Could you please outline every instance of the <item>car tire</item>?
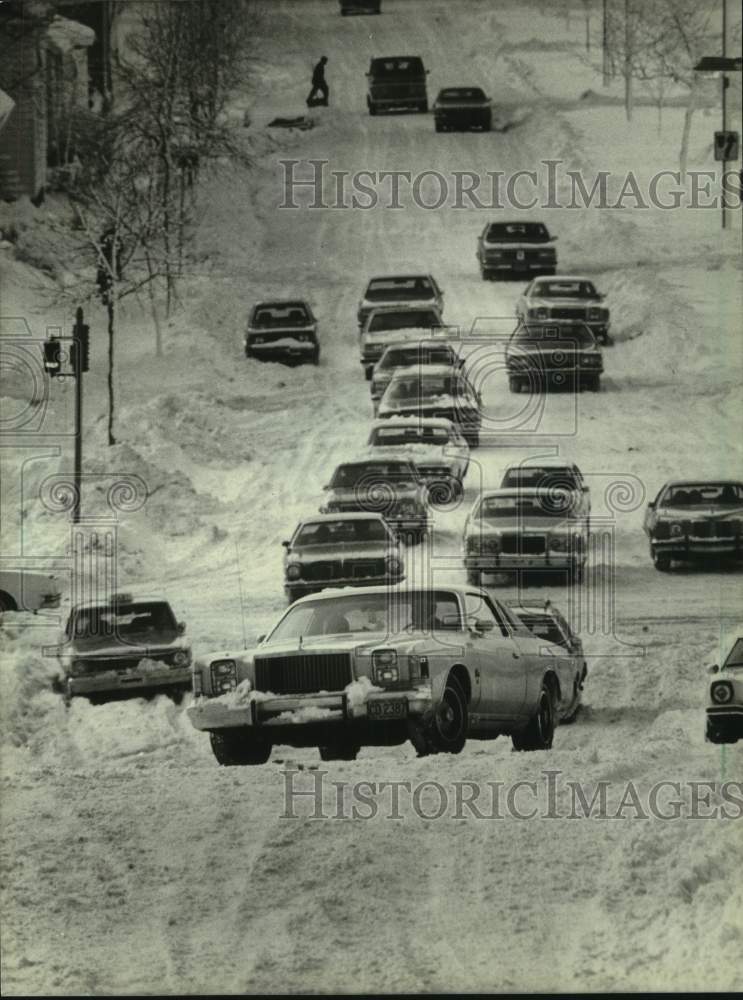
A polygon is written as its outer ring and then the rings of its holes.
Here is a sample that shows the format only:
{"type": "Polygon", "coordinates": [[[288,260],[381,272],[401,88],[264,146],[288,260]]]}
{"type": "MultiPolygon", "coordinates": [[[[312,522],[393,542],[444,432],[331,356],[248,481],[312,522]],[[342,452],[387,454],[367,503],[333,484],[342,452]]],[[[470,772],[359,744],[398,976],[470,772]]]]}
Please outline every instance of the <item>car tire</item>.
{"type": "Polygon", "coordinates": [[[428,105],[428,100],[420,102],[417,106],[417,110],[421,113],[428,113],[429,108],[428,105]]]}
{"type": "Polygon", "coordinates": [[[492,116],[488,115],[484,120],[482,125],[483,131],[490,132],[492,129],[492,116]]]}
{"type": "Polygon", "coordinates": [[[312,355],[311,362],[314,366],[318,366],[320,362],[320,352],[318,348],[312,355]]]}
{"type": "Polygon", "coordinates": [[[440,753],[458,754],[465,748],[468,731],[468,712],[467,701],[461,686],[455,676],[449,676],[439,705],[434,709],[431,719],[422,730],[423,747],[417,746],[420,755],[440,753]]]}
{"type": "Polygon", "coordinates": [[[371,381],[373,374],[373,366],[366,366],[364,369],[365,381],[371,381]]]}
{"type": "Polygon", "coordinates": [[[482,582],[482,570],[467,570],[467,580],[468,586],[480,587],[482,582]]]}
{"type": "Polygon", "coordinates": [[[706,721],[705,735],[706,741],[718,745],[722,745],[736,743],[735,739],[723,735],[711,722],[708,718],[706,721]]]}
{"type": "Polygon", "coordinates": [[[298,588],[286,587],[286,595],[289,606],[296,601],[308,591],[303,591],[298,588]]]}
{"type": "Polygon", "coordinates": [[[515,751],[534,751],[551,749],[554,737],[555,721],[555,709],[553,695],[547,683],[543,682],[540,693],[536,712],[524,729],[512,734],[512,743],[515,751]]]}
{"type": "Polygon", "coordinates": [[[652,558],[655,569],[661,572],[670,572],[672,562],[671,557],[663,553],[653,553],[652,558]]]}
{"type": "Polygon", "coordinates": [[[573,700],[568,710],[561,720],[561,725],[569,725],[575,722],[582,708],[582,692],[581,685],[576,677],[574,684],[574,689],[573,700]]]}
{"type": "Polygon", "coordinates": [[[241,729],[233,730],[228,729],[217,732],[209,732],[212,751],[220,766],[256,766],[264,764],[269,760],[272,749],[271,743],[256,740],[241,729]]]}
{"type": "Polygon", "coordinates": [[[379,113],[376,105],[371,102],[368,102],[368,110],[370,116],[375,116],[379,113]]]}
{"type": "Polygon", "coordinates": [[[595,375],[589,380],[588,385],[589,390],[593,392],[599,392],[600,388],[601,380],[599,375],[595,375]]]}
{"type": "Polygon", "coordinates": [[[16,602],[12,596],[6,592],[0,590],[0,613],[17,611],[17,606],[16,602]]]}
{"type": "Polygon", "coordinates": [[[322,745],[318,747],[320,757],[322,761],[352,761],[356,759],[361,748],[360,745],[347,742],[341,742],[336,744],[322,745]]]}
{"type": "Polygon", "coordinates": [[[481,276],[484,281],[488,281],[493,280],[494,276],[493,272],[487,268],[481,267],[481,276]]]}
{"type": "Polygon", "coordinates": [[[510,392],[515,393],[521,393],[522,383],[520,378],[512,376],[509,376],[509,388],[510,392]]]}

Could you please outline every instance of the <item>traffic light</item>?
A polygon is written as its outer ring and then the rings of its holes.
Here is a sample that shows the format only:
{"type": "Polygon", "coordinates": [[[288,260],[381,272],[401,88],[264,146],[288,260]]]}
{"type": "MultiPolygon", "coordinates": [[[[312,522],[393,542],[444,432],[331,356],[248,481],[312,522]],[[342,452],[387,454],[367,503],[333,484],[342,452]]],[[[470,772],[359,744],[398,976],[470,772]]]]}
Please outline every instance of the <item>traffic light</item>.
{"type": "Polygon", "coordinates": [[[89,371],[90,338],[89,337],[89,326],[82,323],[77,323],[73,330],[73,369],[76,375],[89,371]]]}
{"type": "Polygon", "coordinates": [[[45,371],[54,377],[60,374],[61,370],[61,344],[59,340],[54,337],[44,342],[43,346],[44,356],[44,365],[45,371]]]}

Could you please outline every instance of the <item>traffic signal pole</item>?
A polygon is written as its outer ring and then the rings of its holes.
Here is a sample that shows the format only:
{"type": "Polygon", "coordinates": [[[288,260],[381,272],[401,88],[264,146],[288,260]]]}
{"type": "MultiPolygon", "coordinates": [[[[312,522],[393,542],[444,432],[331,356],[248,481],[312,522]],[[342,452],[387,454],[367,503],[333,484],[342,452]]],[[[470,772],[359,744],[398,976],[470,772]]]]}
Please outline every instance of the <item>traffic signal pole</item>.
{"type": "Polygon", "coordinates": [[[74,467],[74,502],[72,518],[74,524],[80,523],[81,505],[82,475],[82,437],[83,415],[83,371],[87,366],[87,358],[84,358],[84,350],[87,354],[87,344],[84,344],[83,321],[83,309],[79,306],[76,311],[76,321],[73,333],[74,339],[73,347],[74,353],[75,386],[74,467]]]}

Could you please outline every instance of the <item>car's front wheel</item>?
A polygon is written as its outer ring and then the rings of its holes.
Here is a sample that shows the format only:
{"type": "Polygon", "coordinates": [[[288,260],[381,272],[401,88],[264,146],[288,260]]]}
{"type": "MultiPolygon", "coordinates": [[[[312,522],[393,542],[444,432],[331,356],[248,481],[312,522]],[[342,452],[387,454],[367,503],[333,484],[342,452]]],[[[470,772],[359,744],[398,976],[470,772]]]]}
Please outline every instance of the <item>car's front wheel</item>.
{"type": "Polygon", "coordinates": [[[555,727],[555,711],[553,695],[547,683],[543,683],[541,689],[536,712],[524,729],[512,734],[512,743],[515,750],[520,751],[528,751],[547,750],[552,747],[555,727]]]}
{"type": "Polygon", "coordinates": [[[221,766],[253,766],[265,764],[271,755],[272,745],[268,742],[256,740],[249,735],[246,736],[243,730],[227,730],[216,732],[210,732],[210,741],[213,754],[221,766]]]}
{"type": "Polygon", "coordinates": [[[671,560],[670,556],[664,553],[653,553],[652,556],[655,569],[661,572],[668,572],[671,568],[671,560]]]}
{"type": "Polygon", "coordinates": [[[706,721],[706,739],[707,741],[717,745],[726,744],[731,744],[737,742],[737,738],[728,735],[722,732],[713,724],[712,720],[708,718],[706,721]]]}
{"type": "Polygon", "coordinates": [[[467,582],[469,586],[480,587],[482,580],[482,572],[478,569],[472,569],[467,571],[467,582]]]}
{"type": "Polygon", "coordinates": [[[460,684],[455,676],[449,676],[445,688],[439,703],[434,710],[432,717],[417,735],[413,742],[421,756],[437,753],[459,754],[466,744],[468,729],[468,713],[467,700],[460,684]]]}

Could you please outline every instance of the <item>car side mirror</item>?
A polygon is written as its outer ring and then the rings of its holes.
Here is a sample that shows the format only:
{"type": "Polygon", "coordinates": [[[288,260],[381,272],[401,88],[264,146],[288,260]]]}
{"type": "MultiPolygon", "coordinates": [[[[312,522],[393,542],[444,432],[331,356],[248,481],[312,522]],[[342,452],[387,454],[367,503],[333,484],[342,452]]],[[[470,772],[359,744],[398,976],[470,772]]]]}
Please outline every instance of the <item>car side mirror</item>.
{"type": "Polygon", "coordinates": [[[647,505],[648,509],[654,509],[656,505],[656,501],[649,501],[647,505]]]}
{"type": "Polygon", "coordinates": [[[495,628],[495,622],[488,619],[475,619],[472,628],[479,633],[485,633],[491,631],[495,628]]]}
{"type": "Polygon", "coordinates": [[[266,633],[259,635],[257,639],[257,643],[261,643],[266,637],[266,633]]]}
{"type": "Polygon", "coordinates": [[[711,674],[715,674],[719,672],[719,665],[714,665],[708,666],[708,673],[711,674]]]}
{"type": "Polygon", "coordinates": [[[185,634],[186,630],[186,623],[182,621],[177,623],[177,631],[179,635],[185,634]]]}
{"type": "Polygon", "coordinates": [[[289,549],[290,545],[290,541],[288,540],[283,540],[281,544],[284,548],[289,549]]]}
{"type": "Polygon", "coordinates": [[[583,484],[581,487],[582,492],[589,492],[589,487],[587,484],[583,484]]]}

